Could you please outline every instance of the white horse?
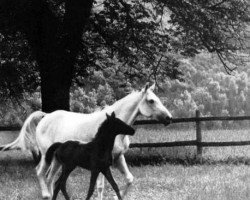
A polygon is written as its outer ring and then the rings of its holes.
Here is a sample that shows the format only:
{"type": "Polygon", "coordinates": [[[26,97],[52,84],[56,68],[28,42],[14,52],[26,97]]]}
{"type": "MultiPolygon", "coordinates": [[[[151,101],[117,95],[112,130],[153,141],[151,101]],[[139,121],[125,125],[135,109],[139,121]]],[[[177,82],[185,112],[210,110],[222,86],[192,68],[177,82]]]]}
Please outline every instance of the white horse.
{"type": "MultiPolygon", "coordinates": [[[[70,140],[79,140],[83,142],[90,142],[94,137],[97,132],[99,126],[105,119],[106,113],[110,114],[115,111],[116,116],[125,122],[129,125],[132,125],[137,116],[140,114],[147,117],[154,118],[166,124],[171,122],[172,115],[164,106],[159,99],[154,93],[155,84],[149,87],[148,83],[141,91],[135,91],[106,108],[100,111],[89,114],[85,114],[62,111],[57,111],[47,114],[40,112],[38,114],[41,121],[37,124],[36,132],[31,133],[26,131],[26,135],[31,135],[28,137],[21,131],[16,143],[14,140],[10,149],[17,147],[21,147],[33,146],[31,145],[25,145],[25,139],[21,138],[29,138],[28,143],[32,143],[36,148],[32,147],[31,151],[37,150],[38,147],[41,157],[40,161],[36,168],[38,178],[42,193],[43,198],[51,198],[51,191],[49,191],[46,182],[46,173],[49,166],[46,165],[45,156],[47,150],[54,142],[64,142],[70,140]]],[[[123,192],[122,193],[122,198],[126,195],[133,181],[133,176],[129,170],[124,157],[124,153],[129,149],[129,136],[118,135],[115,140],[113,151],[114,163],[121,173],[125,176],[127,183],[123,192]]],[[[97,181],[98,199],[102,200],[102,197],[104,185],[104,176],[100,175],[97,181]]],[[[35,112],[26,121],[29,119],[29,122],[26,122],[26,126],[33,121],[32,119],[36,116],[35,112]]],[[[23,127],[23,132],[28,128],[23,127]]]]}

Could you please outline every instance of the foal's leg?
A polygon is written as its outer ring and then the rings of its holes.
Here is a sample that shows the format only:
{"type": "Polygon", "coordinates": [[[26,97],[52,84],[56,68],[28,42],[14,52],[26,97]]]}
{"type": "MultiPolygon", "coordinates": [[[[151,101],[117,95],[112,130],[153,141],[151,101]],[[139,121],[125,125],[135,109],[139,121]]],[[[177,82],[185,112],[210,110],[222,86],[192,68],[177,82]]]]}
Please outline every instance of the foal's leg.
{"type": "Polygon", "coordinates": [[[123,200],[122,199],[118,186],[113,177],[111,173],[110,168],[107,168],[104,172],[103,170],[103,174],[104,174],[106,178],[109,182],[115,191],[119,200],[123,200]]]}
{"type": "Polygon", "coordinates": [[[125,175],[125,176],[127,183],[123,192],[122,193],[122,198],[124,198],[128,192],[131,187],[134,177],[133,176],[130,172],[128,168],[127,164],[125,160],[124,154],[120,154],[120,155],[116,161],[116,163],[115,163],[120,172],[125,175]]]}
{"type": "Polygon", "coordinates": [[[91,173],[90,185],[89,188],[88,193],[86,199],[87,200],[89,200],[93,194],[95,186],[95,185],[98,175],[100,172],[96,170],[92,170],[91,173]]]}
{"type": "Polygon", "coordinates": [[[64,194],[65,199],[69,200],[70,199],[66,191],[66,182],[68,177],[72,170],[71,168],[68,168],[65,166],[62,167],[62,172],[58,180],[57,180],[55,184],[55,188],[53,194],[52,200],[56,200],[56,198],[59,192],[59,190],[62,190],[63,192],[63,196],[64,194]]]}
{"type": "Polygon", "coordinates": [[[65,172],[63,181],[61,183],[61,187],[60,187],[64,197],[65,197],[66,200],[70,200],[70,198],[66,190],[66,182],[68,178],[68,177],[73,170],[74,169],[69,169],[65,172]]]}
{"type": "Polygon", "coordinates": [[[58,194],[60,190],[62,178],[63,175],[61,174],[57,181],[56,180],[55,187],[53,193],[52,200],[56,200],[58,194]]]}
{"type": "Polygon", "coordinates": [[[45,160],[45,155],[43,155],[42,154],[41,159],[37,167],[36,166],[36,171],[38,179],[42,192],[42,196],[45,200],[46,199],[50,198],[50,194],[48,190],[47,185],[45,181],[46,173],[48,169],[49,166],[47,164],[45,160]]]}

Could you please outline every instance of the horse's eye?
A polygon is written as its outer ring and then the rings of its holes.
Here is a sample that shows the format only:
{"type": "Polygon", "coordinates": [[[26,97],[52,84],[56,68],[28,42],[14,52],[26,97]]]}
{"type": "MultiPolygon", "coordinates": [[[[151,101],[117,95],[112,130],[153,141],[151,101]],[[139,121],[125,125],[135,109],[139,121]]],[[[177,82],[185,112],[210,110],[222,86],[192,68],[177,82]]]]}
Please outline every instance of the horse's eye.
{"type": "Polygon", "coordinates": [[[152,99],[148,101],[151,105],[152,104],[154,103],[154,100],[152,99]]]}

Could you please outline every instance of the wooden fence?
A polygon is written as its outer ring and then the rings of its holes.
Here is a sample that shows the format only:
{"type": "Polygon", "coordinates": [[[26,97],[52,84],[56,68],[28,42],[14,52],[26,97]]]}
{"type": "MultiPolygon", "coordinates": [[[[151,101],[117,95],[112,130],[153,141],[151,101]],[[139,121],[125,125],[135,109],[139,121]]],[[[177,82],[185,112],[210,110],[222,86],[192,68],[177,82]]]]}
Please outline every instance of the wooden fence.
{"type": "MultiPolygon", "coordinates": [[[[250,141],[241,141],[219,142],[203,142],[202,139],[202,135],[201,126],[203,121],[227,121],[231,120],[235,121],[250,120],[250,116],[227,117],[200,117],[200,113],[197,109],[196,114],[196,116],[191,118],[177,118],[172,120],[172,123],[182,123],[195,122],[196,126],[196,140],[182,141],[169,142],[157,143],[130,143],[130,148],[154,147],[164,147],[185,146],[196,146],[197,148],[197,157],[202,157],[202,148],[204,147],[208,147],[229,146],[235,146],[250,145],[250,141]]],[[[161,124],[157,121],[155,120],[142,120],[138,121],[135,121],[134,125],[138,125],[157,124],[161,124]]],[[[15,126],[17,127],[8,127],[0,126],[0,131],[19,131],[21,127],[15,126]]]]}
{"type": "MultiPolygon", "coordinates": [[[[196,116],[191,118],[179,118],[173,119],[172,123],[180,123],[195,122],[196,126],[196,140],[182,141],[169,142],[157,143],[134,143],[130,144],[130,148],[134,148],[139,147],[137,148],[148,147],[164,147],[185,146],[196,146],[197,148],[197,157],[200,158],[202,157],[202,148],[204,147],[208,147],[229,146],[235,146],[250,145],[250,141],[241,141],[219,142],[203,142],[202,139],[202,133],[201,128],[202,122],[207,121],[227,121],[231,120],[235,121],[250,120],[250,116],[227,117],[200,117],[200,111],[196,110],[196,116]]],[[[159,122],[154,120],[142,120],[140,121],[135,121],[134,125],[156,124],[159,124],[159,122]]]]}

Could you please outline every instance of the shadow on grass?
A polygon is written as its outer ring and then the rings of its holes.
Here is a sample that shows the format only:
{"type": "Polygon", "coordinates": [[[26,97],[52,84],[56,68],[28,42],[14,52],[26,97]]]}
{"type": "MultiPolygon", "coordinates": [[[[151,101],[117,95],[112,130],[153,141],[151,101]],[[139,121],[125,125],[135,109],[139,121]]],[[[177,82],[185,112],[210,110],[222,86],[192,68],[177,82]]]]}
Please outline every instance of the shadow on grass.
{"type": "MultiPolygon", "coordinates": [[[[127,163],[131,166],[139,167],[142,166],[150,165],[155,166],[159,166],[167,164],[176,165],[192,166],[193,165],[250,165],[250,158],[246,157],[229,157],[222,160],[215,160],[212,158],[206,158],[198,159],[197,157],[193,156],[187,156],[184,158],[170,158],[166,155],[163,154],[165,153],[159,154],[161,153],[144,152],[140,153],[140,151],[131,151],[133,152],[129,152],[125,155],[127,163]]],[[[35,168],[36,165],[34,161],[31,156],[18,155],[13,155],[9,154],[9,155],[2,157],[0,157],[0,167],[2,167],[7,168],[8,166],[15,167],[20,167],[24,168],[28,167],[31,168],[35,168]]]]}
{"type": "Polygon", "coordinates": [[[31,159],[17,158],[13,158],[15,159],[5,159],[1,160],[0,158],[0,168],[1,166],[4,167],[12,166],[14,167],[16,166],[21,167],[19,166],[26,167],[34,167],[36,166],[34,161],[31,159]]]}
{"type": "Polygon", "coordinates": [[[5,167],[5,168],[9,166],[14,167],[32,167],[34,168],[36,166],[34,161],[32,157],[29,154],[21,152],[22,151],[10,151],[8,152],[0,152],[0,167],[5,167]]]}
{"type": "Polygon", "coordinates": [[[190,166],[197,165],[250,165],[250,158],[242,157],[229,157],[225,159],[221,160],[214,160],[211,158],[203,158],[201,159],[194,156],[193,157],[179,158],[170,158],[166,156],[162,155],[154,154],[141,154],[143,155],[137,154],[128,154],[125,156],[126,160],[130,166],[136,166],[136,167],[148,165],[159,166],[167,164],[178,165],[190,166]]]}

